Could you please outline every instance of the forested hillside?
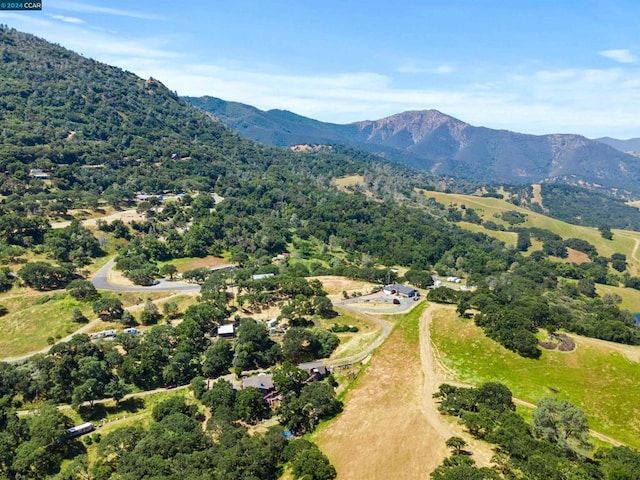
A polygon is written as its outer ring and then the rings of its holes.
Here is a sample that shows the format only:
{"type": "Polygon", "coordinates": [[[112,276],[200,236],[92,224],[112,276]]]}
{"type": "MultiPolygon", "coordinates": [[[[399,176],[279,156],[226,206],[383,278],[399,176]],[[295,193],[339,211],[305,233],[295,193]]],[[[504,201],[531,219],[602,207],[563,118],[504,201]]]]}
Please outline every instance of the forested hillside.
{"type": "Polygon", "coordinates": [[[322,122],[281,110],[262,111],[250,106],[210,97],[197,98],[186,97],[190,103],[214,115],[240,135],[271,145],[314,144],[339,143],[366,150],[425,171],[483,182],[520,185],[541,182],[557,182],[620,195],[630,194],[637,196],[640,192],[637,185],[640,172],[636,158],[604,144],[578,135],[562,134],[534,135],[474,126],[436,110],[407,111],[377,120],[366,120],[343,125],[322,122]]]}
{"type": "Polygon", "coordinates": [[[640,279],[628,275],[623,257],[601,257],[593,246],[533,229],[518,231],[524,240],[540,240],[544,248],[526,255],[486,235],[461,229],[458,220],[479,221],[477,216],[427,200],[415,190],[448,183],[354,150],[335,146],[303,154],[251,143],[182,101],[155,79],[147,80],[85,58],[34,37],[4,27],[0,29],[1,178],[0,231],[0,290],[38,293],[38,302],[64,302],[78,306],[73,321],[82,321],[83,310],[122,327],[137,324],[118,298],[92,288],[86,267],[111,251],[122,274],[141,286],[177,270],[167,266],[178,259],[223,256],[238,267],[230,277],[201,268],[184,274],[202,287],[196,301],[183,311],[173,305],[164,312],[168,324],[157,324],[162,316],[149,298],[138,318],[148,329],[143,337],[119,335],[114,342],[94,342],[82,334],[18,365],[0,364],[0,474],[10,478],[44,478],[63,469],[72,478],[157,478],[270,479],[290,467],[295,478],[332,478],[336,475],[321,452],[308,442],[298,440],[285,445],[282,433],[285,428],[300,436],[340,411],[333,378],[308,384],[293,364],[330,355],[337,345],[336,335],[313,322],[333,315],[331,303],[314,275],[338,275],[381,283],[395,280],[401,266],[406,280],[428,288],[433,274],[461,276],[472,289],[466,292],[440,288],[431,290],[430,300],[457,303],[461,315],[474,308],[476,321],[492,339],[526,357],[539,357],[538,329],[567,330],[618,342],[640,345],[640,334],[630,312],[620,309],[616,297],[599,298],[594,283],[640,285],[640,279]],[[127,391],[190,384],[193,395],[186,404],[174,401],[160,407],[145,428],[117,429],[102,440],[99,460],[89,456],[82,442],[61,442],[71,419],[46,406],[27,420],[16,416],[16,408],[64,402],[93,412],[94,402],[106,397],[120,401],[127,391]],[[271,368],[282,403],[275,409],[266,407],[259,392],[245,389],[236,394],[222,379],[209,391],[204,380],[257,368],[271,368]],[[99,222],[94,230],[76,221],[63,228],[51,229],[51,220],[71,217],[72,209],[118,208],[134,205],[143,218],[130,224],[99,222]],[[243,309],[244,305],[278,309],[291,328],[277,341],[243,309]],[[556,262],[569,245],[587,251],[593,261],[583,266],[556,262]],[[276,413],[280,424],[264,434],[249,435],[246,427],[276,413]],[[363,177],[362,187],[346,192],[334,188],[333,180],[348,175],[363,177]],[[218,325],[236,325],[239,337],[233,342],[213,340],[218,325]],[[272,273],[276,277],[254,281],[255,273],[272,273]],[[169,322],[178,313],[182,323],[169,322]],[[177,194],[168,202],[162,194],[177,194]]]}

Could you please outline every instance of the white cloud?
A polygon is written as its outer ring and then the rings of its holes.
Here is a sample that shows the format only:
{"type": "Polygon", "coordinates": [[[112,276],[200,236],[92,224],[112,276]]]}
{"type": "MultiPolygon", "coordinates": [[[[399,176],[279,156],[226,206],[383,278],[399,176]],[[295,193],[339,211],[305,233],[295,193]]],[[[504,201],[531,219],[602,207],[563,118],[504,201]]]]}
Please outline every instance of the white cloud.
{"type": "Polygon", "coordinates": [[[445,64],[430,68],[419,66],[414,63],[408,63],[401,64],[397,69],[397,72],[402,73],[412,74],[429,73],[437,74],[441,75],[454,73],[457,69],[455,67],[449,64],[445,64]]]}
{"type": "Polygon", "coordinates": [[[456,72],[457,69],[454,66],[446,64],[445,65],[441,65],[433,69],[433,73],[442,74],[450,74],[456,72]]]}
{"type": "Polygon", "coordinates": [[[66,23],[77,24],[85,24],[84,20],[81,19],[76,17],[72,17],[60,15],[47,15],[52,18],[66,23]]]}
{"type": "Polygon", "coordinates": [[[76,12],[105,14],[133,18],[149,20],[158,20],[163,18],[156,14],[152,13],[103,7],[87,3],[83,3],[71,1],[60,0],[47,3],[47,7],[76,12]]]}
{"type": "Polygon", "coordinates": [[[626,49],[612,49],[598,52],[600,55],[615,61],[621,63],[629,64],[637,62],[637,58],[630,50],[626,49]]]}
{"type": "Polygon", "coordinates": [[[376,72],[348,72],[303,75],[293,73],[276,64],[247,64],[238,59],[212,58],[208,64],[180,51],[180,39],[167,34],[152,36],[140,33],[124,35],[57,20],[50,17],[7,13],[0,13],[0,19],[9,18],[16,28],[29,31],[90,57],[131,71],[144,78],[153,76],[181,95],[209,95],[250,104],[262,109],[285,109],[320,120],[340,123],[379,118],[406,110],[436,109],[472,124],[538,134],[557,132],[582,134],[590,137],[611,136],[619,138],[640,137],[640,72],[632,66],[602,69],[586,68],[543,69],[539,65],[525,64],[512,68],[513,74],[504,69],[486,69],[481,72],[470,72],[445,64],[422,69],[419,63],[405,63],[404,70],[429,75],[424,83],[401,86],[406,76],[383,75],[376,72]],[[458,72],[455,84],[445,75],[435,75],[436,70],[443,74],[458,72]]]}

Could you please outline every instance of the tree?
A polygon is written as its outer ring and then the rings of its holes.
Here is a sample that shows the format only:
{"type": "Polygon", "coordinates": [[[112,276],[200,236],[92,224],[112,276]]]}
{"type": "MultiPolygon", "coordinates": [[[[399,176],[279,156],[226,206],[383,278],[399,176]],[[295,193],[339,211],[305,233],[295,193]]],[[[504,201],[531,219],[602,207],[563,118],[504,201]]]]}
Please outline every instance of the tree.
{"type": "Polygon", "coordinates": [[[602,237],[603,238],[607,240],[612,240],[613,238],[613,234],[609,225],[599,225],[598,229],[602,237]]]}
{"type": "Polygon", "coordinates": [[[171,300],[164,303],[163,304],[163,312],[164,316],[168,319],[172,319],[173,318],[177,315],[179,310],[178,303],[175,301],[171,300]]]}
{"type": "Polygon", "coordinates": [[[148,263],[141,267],[130,270],[125,273],[127,277],[136,285],[149,286],[153,284],[155,277],[157,273],[157,267],[153,264],[148,263]]]}
{"type": "Polygon", "coordinates": [[[454,455],[460,455],[464,452],[464,448],[467,446],[467,442],[463,439],[457,436],[453,436],[446,440],[445,445],[449,448],[451,448],[454,455]]]}
{"type": "Polygon", "coordinates": [[[434,283],[431,272],[423,270],[412,268],[405,273],[404,278],[410,283],[415,286],[419,288],[427,288],[433,285],[434,283]]]}
{"type": "Polygon", "coordinates": [[[280,394],[285,395],[292,393],[298,395],[304,386],[306,381],[309,377],[308,373],[303,371],[293,364],[285,361],[282,365],[273,369],[273,382],[276,389],[280,394]]]}
{"type": "Polygon", "coordinates": [[[18,275],[27,286],[40,290],[48,290],[60,288],[70,282],[73,276],[71,270],[65,267],[52,265],[46,262],[35,262],[28,263],[18,271],[18,275]]]}
{"type": "Polygon", "coordinates": [[[205,391],[202,397],[202,403],[206,406],[212,409],[213,413],[219,408],[224,408],[231,409],[235,403],[236,391],[230,382],[222,379],[215,382],[209,390],[205,391]]]}
{"type": "Polygon", "coordinates": [[[15,281],[15,275],[11,271],[9,267],[0,267],[0,292],[5,292],[12,288],[15,281]]]}
{"type": "Polygon", "coordinates": [[[123,306],[121,301],[117,298],[101,298],[93,302],[92,307],[94,313],[99,316],[104,320],[119,319],[121,318],[124,312],[123,306]]]}
{"type": "Polygon", "coordinates": [[[595,282],[591,279],[587,278],[583,278],[578,281],[578,289],[580,293],[590,298],[595,298],[596,294],[595,282]]]}
{"type": "Polygon", "coordinates": [[[268,415],[269,408],[264,400],[261,392],[259,389],[252,387],[242,389],[237,393],[234,407],[234,411],[240,419],[248,423],[255,423],[268,415]]]}
{"type": "Polygon", "coordinates": [[[525,230],[518,231],[517,242],[516,247],[518,251],[527,251],[531,246],[530,232],[525,230]]]}
{"type": "Polygon", "coordinates": [[[287,330],[283,339],[282,349],[284,357],[293,364],[297,364],[302,362],[309,361],[319,358],[318,353],[321,347],[317,339],[310,330],[298,327],[294,327],[287,330]]]}
{"type": "Polygon", "coordinates": [[[605,480],[635,480],[640,478],[640,452],[625,446],[614,447],[604,452],[597,452],[597,456],[600,460],[605,480]]]}
{"type": "Polygon", "coordinates": [[[533,431],[535,436],[556,444],[566,450],[574,450],[576,446],[583,448],[590,448],[589,439],[589,428],[586,414],[583,410],[575,406],[570,402],[566,400],[558,400],[552,397],[546,397],[539,402],[533,413],[533,431]]]}
{"type": "Polygon", "coordinates": [[[70,282],[65,288],[74,299],[82,301],[90,301],[95,300],[100,296],[96,289],[94,285],[90,281],[79,279],[77,279],[70,282]]]}
{"type": "Polygon", "coordinates": [[[150,325],[155,323],[159,320],[160,316],[157,305],[153,301],[149,299],[145,304],[142,313],[141,311],[140,319],[143,325],[150,325]]]}
{"type": "Polygon", "coordinates": [[[196,404],[187,404],[182,396],[173,396],[153,406],[152,417],[158,423],[168,416],[179,413],[195,419],[198,409],[196,404]]]}
{"type": "Polygon", "coordinates": [[[190,388],[193,392],[194,396],[199,401],[207,390],[207,385],[204,377],[200,376],[195,376],[190,382],[190,388]]]}
{"type": "Polygon", "coordinates": [[[79,308],[75,307],[72,311],[72,321],[76,323],[86,323],[89,321],[79,308]]]}
{"type": "Polygon", "coordinates": [[[174,275],[178,272],[178,270],[176,266],[172,264],[163,264],[159,271],[160,275],[165,276],[163,277],[169,276],[171,281],[174,279],[174,275]]]}
{"type": "Polygon", "coordinates": [[[121,379],[112,379],[106,386],[104,392],[107,395],[112,397],[115,401],[117,406],[119,405],[121,400],[128,394],[131,392],[131,388],[121,379]]]}
{"type": "Polygon", "coordinates": [[[612,268],[613,268],[618,271],[621,272],[625,271],[627,267],[626,259],[626,255],[619,253],[614,253],[611,257],[611,262],[612,268]]]}
{"type": "Polygon", "coordinates": [[[336,478],[337,474],[336,470],[331,464],[326,456],[314,445],[315,448],[307,448],[297,453],[291,461],[291,468],[296,479],[313,480],[332,480],[336,478]]]}
{"type": "Polygon", "coordinates": [[[213,342],[211,346],[205,351],[205,358],[202,365],[202,371],[204,375],[215,378],[228,373],[232,365],[234,353],[229,342],[224,339],[220,338],[213,342]]]}
{"type": "Polygon", "coordinates": [[[134,316],[128,310],[124,310],[120,319],[120,323],[128,328],[137,324],[137,322],[134,316]]]}
{"type": "Polygon", "coordinates": [[[337,314],[333,308],[331,300],[325,296],[316,296],[313,300],[313,306],[314,312],[322,318],[334,318],[337,314]]]}

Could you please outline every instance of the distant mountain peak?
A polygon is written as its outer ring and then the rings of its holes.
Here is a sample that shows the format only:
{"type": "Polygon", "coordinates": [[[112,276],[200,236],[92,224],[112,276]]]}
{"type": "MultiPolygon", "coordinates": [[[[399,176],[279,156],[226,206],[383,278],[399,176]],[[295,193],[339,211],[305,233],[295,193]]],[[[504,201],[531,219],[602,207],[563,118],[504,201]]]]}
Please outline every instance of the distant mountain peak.
{"type": "Polygon", "coordinates": [[[574,134],[529,135],[505,130],[497,130],[474,126],[434,109],[406,111],[376,120],[368,120],[342,125],[321,122],[283,110],[262,111],[246,105],[228,103],[221,100],[188,99],[191,103],[216,115],[221,121],[241,135],[267,144],[285,146],[305,144],[343,144],[362,149],[435,174],[452,176],[493,183],[528,184],[552,180],[573,185],[586,185],[592,188],[623,194],[628,191],[640,196],[640,164],[636,158],[604,144],[574,134]]]}

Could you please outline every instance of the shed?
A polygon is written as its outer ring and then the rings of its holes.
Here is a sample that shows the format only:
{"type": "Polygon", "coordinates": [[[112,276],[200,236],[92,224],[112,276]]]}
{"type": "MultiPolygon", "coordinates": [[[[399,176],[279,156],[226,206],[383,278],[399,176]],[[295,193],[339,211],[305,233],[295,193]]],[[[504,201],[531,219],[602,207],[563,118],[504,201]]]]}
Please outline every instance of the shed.
{"type": "Polygon", "coordinates": [[[314,362],[308,362],[299,364],[298,368],[308,373],[310,378],[307,381],[321,380],[325,378],[329,375],[329,368],[321,361],[316,361],[314,362]]]}
{"type": "Polygon", "coordinates": [[[229,338],[235,336],[235,328],[233,324],[226,324],[224,325],[220,325],[217,330],[219,338],[220,337],[225,337],[229,338]]]}

